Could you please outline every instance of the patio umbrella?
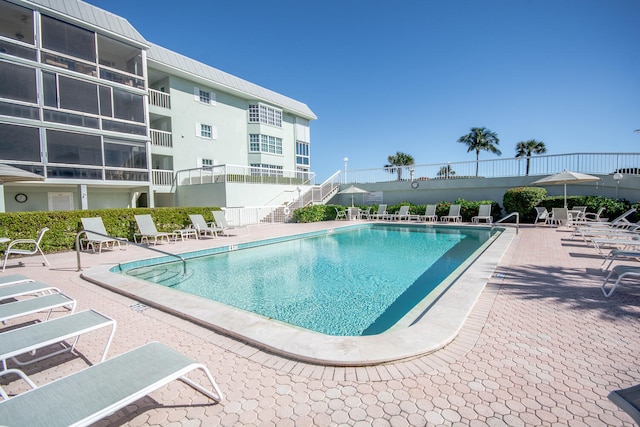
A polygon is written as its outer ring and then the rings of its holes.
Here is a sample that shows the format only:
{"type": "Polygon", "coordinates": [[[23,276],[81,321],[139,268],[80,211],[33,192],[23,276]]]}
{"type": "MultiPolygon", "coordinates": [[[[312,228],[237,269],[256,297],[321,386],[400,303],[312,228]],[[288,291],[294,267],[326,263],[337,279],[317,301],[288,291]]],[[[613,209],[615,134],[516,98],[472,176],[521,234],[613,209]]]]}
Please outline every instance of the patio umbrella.
{"type": "Polygon", "coordinates": [[[16,182],[23,181],[44,181],[45,178],[43,176],[30,172],[5,164],[0,164],[0,183],[16,182]]]}
{"type": "Polygon", "coordinates": [[[567,196],[566,187],[567,183],[574,183],[591,182],[600,180],[600,178],[595,176],[564,170],[563,172],[543,178],[532,183],[535,185],[549,185],[564,184],[564,207],[567,208],[567,196]]]}
{"type": "Polygon", "coordinates": [[[368,191],[362,189],[354,186],[353,185],[348,188],[337,193],[340,194],[351,194],[352,200],[352,208],[354,205],[354,194],[359,194],[368,193],[368,191]]]}

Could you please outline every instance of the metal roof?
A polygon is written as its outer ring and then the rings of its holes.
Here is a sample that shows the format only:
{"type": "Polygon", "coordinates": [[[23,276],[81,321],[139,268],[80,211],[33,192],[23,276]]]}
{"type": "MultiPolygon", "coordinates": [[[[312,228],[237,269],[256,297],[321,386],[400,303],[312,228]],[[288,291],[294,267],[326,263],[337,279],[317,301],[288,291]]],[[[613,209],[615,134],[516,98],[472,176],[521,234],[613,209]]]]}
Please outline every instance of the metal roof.
{"type": "Polygon", "coordinates": [[[313,120],[317,118],[310,108],[305,104],[232,75],[192,59],[160,46],[151,43],[151,47],[147,52],[147,58],[148,62],[158,63],[183,72],[190,75],[202,78],[210,82],[213,87],[222,87],[234,92],[239,93],[246,97],[264,101],[287,110],[307,119],[313,120]]]}
{"type": "Polygon", "coordinates": [[[73,18],[83,24],[89,24],[99,29],[105,30],[106,33],[110,33],[138,43],[145,46],[149,44],[142,36],[126,19],[107,11],[79,0],[28,0],[23,3],[30,4],[36,9],[51,12],[73,18]]]}

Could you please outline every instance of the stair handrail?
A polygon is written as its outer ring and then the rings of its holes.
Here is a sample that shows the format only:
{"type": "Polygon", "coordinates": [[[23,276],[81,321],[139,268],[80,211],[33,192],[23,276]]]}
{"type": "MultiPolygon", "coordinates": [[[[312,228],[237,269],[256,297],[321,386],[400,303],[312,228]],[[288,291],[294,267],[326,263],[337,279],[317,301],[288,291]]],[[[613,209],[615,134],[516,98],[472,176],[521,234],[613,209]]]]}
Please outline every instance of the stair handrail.
{"type": "Polygon", "coordinates": [[[518,234],[519,230],[519,212],[513,212],[502,218],[499,220],[492,223],[492,227],[495,224],[501,223],[507,219],[508,219],[515,216],[516,218],[516,234],[518,234]]]}

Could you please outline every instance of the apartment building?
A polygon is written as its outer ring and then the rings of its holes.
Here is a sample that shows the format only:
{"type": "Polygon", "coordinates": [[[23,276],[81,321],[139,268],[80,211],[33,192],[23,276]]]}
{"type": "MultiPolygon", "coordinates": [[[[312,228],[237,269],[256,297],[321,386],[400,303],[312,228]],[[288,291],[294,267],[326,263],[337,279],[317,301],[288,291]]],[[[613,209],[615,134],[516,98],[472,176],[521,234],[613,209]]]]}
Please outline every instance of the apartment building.
{"type": "MultiPolygon", "coordinates": [[[[308,183],[310,175],[310,121],[317,118],[306,105],[146,41],[124,18],[78,0],[0,0],[0,162],[40,175],[45,181],[0,184],[0,210],[13,211],[50,210],[175,205],[180,185],[213,185],[198,196],[203,204],[225,201],[230,171],[238,183],[264,176],[289,178],[288,185],[308,183]]],[[[273,189],[256,193],[270,197],[282,190],[273,189]]],[[[287,180],[270,181],[282,184],[287,180]]]]}

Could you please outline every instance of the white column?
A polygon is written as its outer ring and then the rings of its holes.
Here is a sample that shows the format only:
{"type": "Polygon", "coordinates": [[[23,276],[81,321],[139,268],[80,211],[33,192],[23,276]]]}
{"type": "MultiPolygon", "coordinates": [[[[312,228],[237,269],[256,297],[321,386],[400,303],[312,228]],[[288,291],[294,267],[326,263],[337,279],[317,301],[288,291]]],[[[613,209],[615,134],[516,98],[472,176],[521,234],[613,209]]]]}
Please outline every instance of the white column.
{"type": "Polygon", "coordinates": [[[87,185],[83,184],[78,185],[78,190],[80,201],[80,206],[81,210],[87,210],[88,208],[88,196],[87,185]]]}

